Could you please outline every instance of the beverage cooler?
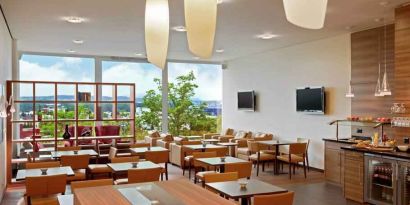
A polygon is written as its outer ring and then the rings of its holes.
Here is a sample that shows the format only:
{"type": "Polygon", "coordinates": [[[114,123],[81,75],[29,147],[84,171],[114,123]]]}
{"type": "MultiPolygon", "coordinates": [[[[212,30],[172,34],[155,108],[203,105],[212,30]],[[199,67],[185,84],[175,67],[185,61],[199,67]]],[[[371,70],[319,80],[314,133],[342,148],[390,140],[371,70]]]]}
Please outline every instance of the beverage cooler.
{"type": "Polygon", "coordinates": [[[365,154],[365,171],[366,175],[365,182],[365,201],[372,204],[381,205],[410,205],[410,161],[402,161],[386,157],[383,157],[379,155],[365,154]]]}

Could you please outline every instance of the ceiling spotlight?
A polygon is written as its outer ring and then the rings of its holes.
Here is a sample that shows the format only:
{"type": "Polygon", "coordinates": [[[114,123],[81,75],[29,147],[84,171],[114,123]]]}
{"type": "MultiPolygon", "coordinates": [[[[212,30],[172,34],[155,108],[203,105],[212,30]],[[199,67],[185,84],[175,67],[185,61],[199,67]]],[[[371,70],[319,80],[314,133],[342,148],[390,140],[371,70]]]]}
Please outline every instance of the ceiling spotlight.
{"type": "Polygon", "coordinates": [[[174,29],[172,30],[179,32],[186,32],[186,27],[184,26],[176,26],[171,28],[174,29]]]}
{"type": "Polygon", "coordinates": [[[73,16],[69,16],[71,17],[64,17],[63,19],[68,22],[70,23],[77,24],[85,22],[85,18],[73,16]]]}
{"type": "Polygon", "coordinates": [[[273,34],[269,33],[265,33],[263,34],[257,35],[256,38],[264,40],[267,40],[278,37],[278,35],[273,34]]]}
{"type": "Polygon", "coordinates": [[[68,49],[67,52],[70,53],[76,53],[76,51],[71,49],[68,49]]]}
{"type": "Polygon", "coordinates": [[[379,22],[383,21],[383,18],[375,18],[374,20],[375,22],[379,22]]]}
{"type": "Polygon", "coordinates": [[[78,44],[82,44],[85,42],[82,40],[76,40],[76,39],[72,41],[73,43],[78,44]]]}
{"type": "Polygon", "coordinates": [[[135,55],[141,57],[145,55],[142,53],[135,53],[135,55]]]}
{"type": "Polygon", "coordinates": [[[216,49],[215,52],[218,53],[223,53],[224,51],[224,49],[216,49]]]}

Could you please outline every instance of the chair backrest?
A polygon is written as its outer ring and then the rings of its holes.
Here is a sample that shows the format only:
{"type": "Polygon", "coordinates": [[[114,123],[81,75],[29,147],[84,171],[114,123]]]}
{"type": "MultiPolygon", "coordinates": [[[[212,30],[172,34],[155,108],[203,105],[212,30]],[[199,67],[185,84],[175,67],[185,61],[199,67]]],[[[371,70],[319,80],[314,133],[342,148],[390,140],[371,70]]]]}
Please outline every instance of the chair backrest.
{"type": "Polygon", "coordinates": [[[133,183],[152,182],[159,181],[160,173],[161,175],[162,168],[152,168],[148,169],[129,169],[128,172],[128,183],[133,183]]]}
{"type": "Polygon", "coordinates": [[[75,181],[71,182],[71,192],[74,193],[74,190],[78,188],[95,187],[100,186],[104,186],[113,185],[113,179],[101,179],[97,180],[93,180],[79,181],[75,181]]]}
{"type": "Polygon", "coordinates": [[[295,144],[291,144],[289,147],[289,154],[293,154],[298,155],[305,154],[306,152],[307,143],[297,143],[295,144]]]}
{"type": "Polygon", "coordinates": [[[238,178],[249,178],[251,177],[252,169],[252,162],[241,162],[239,163],[229,163],[225,164],[225,172],[237,172],[238,174],[238,178]]]}
{"type": "Polygon", "coordinates": [[[25,182],[26,184],[26,195],[29,196],[51,195],[54,194],[65,193],[67,180],[67,175],[65,174],[62,174],[58,175],[39,176],[35,177],[27,177],[25,182]]]}
{"type": "Polygon", "coordinates": [[[111,159],[111,163],[119,163],[134,162],[138,162],[139,160],[139,156],[132,156],[130,157],[115,157],[111,159]]]}
{"type": "Polygon", "coordinates": [[[275,204],[286,205],[293,205],[294,193],[295,192],[288,192],[286,193],[279,194],[265,195],[255,195],[254,198],[254,205],[271,205],[273,201],[275,204]]]}
{"type": "Polygon", "coordinates": [[[85,169],[88,167],[90,158],[90,155],[70,155],[62,155],[60,161],[62,166],[70,166],[73,170],[80,169],[85,169]]]}
{"type": "Polygon", "coordinates": [[[297,142],[300,143],[306,143],[307,144],[306,148],[306,152],[308,150],[310,142],[310,139],[306,138],[297,138],[297,142]]]}
{"type": "Polygon", "coordinates": [[[145,159],[154,163],[158,163],[156,164],[163,163],[168,163],[169,159],[169,151],[167,150],[163,151],[149,151],[145,152],[145,159]]]}
{"type": "Polygon", "coordinates": [[[53,161],[49,162],[32,162],[26,163],[26,169],[32,169],[47,168],[56,167],[60,167],[60,162],[58,161],[53,161]]]}
{"type": "MultiPolygon", "coordinates": [[[[119,136],[120,134],[120,126],[116,125],[102,125],[100,126],[95,126],[95,133],[97,137],[100,136],[119,136]]],[[[105,144],[110,144],[112,141],[112,139],[103,139],[99,141],[105,144]]]]}
{"type": "Polygon", "coordinates": [[[150,147],[150,143],[134,143],[136,144],[132,144],[131,143],[130,148],[139,148],[146,147],[150,147]]]}
{"type": "Polygon", "coordinates": [[[81,150],[81,147],[77,146],[72,146],[74,147],[57,147],[57,151],[76,151],[81,150]]]}
{"type": "Polygon", "coordinates": [[[111,160],[116,157],[118,150],[118,149],[114,147],[110,147],[108,158],[110,160],[111,160]]]}
{"type": "Polygon", "coordinates": [[[228,147],[220,147],[218,148],[206,148],[205,151],[208,152],[216,152],[218,158],[219,157],[223,157],[228,155],[229,151],[228,147]]]}
{"type": "Polygon", "coordinates": [[[256,141],[249,141],[247,142],[248,146],[248,151],[252,153],[255,153],[260,151],[259,143],[256,141]]]}
{"type": "Polygon", "coordinates": [[[226,136],[227,135],[233,136],[234,134],[234,130],[230,128],[227,128],[225,132],[222,134],[226,136]]]}
{"type": "Polygon", "coordinates": [[[224,173],[210,173],[204,174],[204,179],[205,183],[220,182],[230,181],[234,181],[238,180],[238,173],[236,172],[226,172],[224,173]]]}
{"type": "Polygon", "coordinates": [[[203,165],[204,164],[200,162],[195,159],[204,158],[208,158],[217,157],[217,153],[215,151],[213,152],[194,152],[192,153],[193,157],[193,165],[196,167],[203,165]]]}
{"type": "Polygon", "coordinates": [[[195,141],[181,141],[181,144],[184,145],[198,145],[202,144],[202,142],[198,140],[193,140],[195,141]]]}

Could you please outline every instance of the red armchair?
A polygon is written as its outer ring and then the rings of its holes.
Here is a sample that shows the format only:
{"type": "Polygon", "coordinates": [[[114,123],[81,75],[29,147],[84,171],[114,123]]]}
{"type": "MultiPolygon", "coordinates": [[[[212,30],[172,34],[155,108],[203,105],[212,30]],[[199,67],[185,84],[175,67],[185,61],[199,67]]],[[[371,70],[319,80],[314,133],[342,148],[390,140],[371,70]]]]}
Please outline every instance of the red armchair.
{"type": "MultiPolygon", "coordinates": [[[[88,129],[87,128],[92,131],[92,127],[90,126],[78,126],[77,129],[77,135],[80,136],[84,129],[88,129]]],[[[93,141],[91,140],[80,140],[82,141],[77,141],[78,145],[92,145],[93,143],[93,141]]],[[[68,132],[70,133],[73,138],[74,136],[74,126],[69,126],[68,128],[68,132]]],[[[70,140],[71,145],[73,144],[73,140],[70,140]]]]}
{"type": "MultiPolygon", "coordinates": [[[[32,126],[31,128],[24,128],[23,124],[20,124],[19,126],[19,130],[20,138],[23,139],[29,137],[31,138],[33,134],[33,130],[32,126]]],[[[35,128],[35,135],[38,136],[40,135],[40,130],[39,128],[35,128]]]]}
{"type": "MultiPolygon", "coordinates": [[[[97,137],[100,136],[119,136],[120,134],[120,126],[114,125],[105,125],[101,126],[96,126],[95,129],[95,133],[97,137]]],[[[103,140],[99,140],[99,143],[107,144],[111,144],[112,143],[112,139],[101,139],[103,140]]]]}

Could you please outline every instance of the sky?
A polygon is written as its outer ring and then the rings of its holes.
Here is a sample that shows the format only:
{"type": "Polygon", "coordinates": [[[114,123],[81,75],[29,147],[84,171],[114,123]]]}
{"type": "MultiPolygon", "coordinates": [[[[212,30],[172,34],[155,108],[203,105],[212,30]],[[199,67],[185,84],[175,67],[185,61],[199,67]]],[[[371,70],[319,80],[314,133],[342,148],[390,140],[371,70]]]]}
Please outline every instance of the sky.
{"type": "MultiPolygon", "coordinates": [[[[20,61],[20,80],[49,81],[94,82],[94,59],[90,58],[62,57],[30,55],[23,55],[20,61]]],[[[113,61],[103,61],[102,65],[103,73],[102,78],[103,82],[111,82],[136,83],[136,91],[137,97],[141,97],[145,94],[147,90],[156,89],[156,85],[153,82],[153,78],[162,78],[161,69],[147,63],[121,62],[113,61]]],[[[196,90],[195,98],[203,100],[222,100],[222,72],[221,65],[201,64],[175,63],[169,63],[168,70],[169,82],[174,82],[177,76],[184,75],[188,73],[192,70],[196,78],[196,82],[199,86],[196,90]]],[[[49,86],[36,87],[36,93],[40,96],[53,96],[53,88],[49,86]]],[[[67,86],[59,89],[59,93],[69,94],[73,94],[73,87],[67,86]]],[[[32,89],[22,88],[20,91],[22,96],[26,96],[31,95],[32,89]]],[[[129,96],[127,89],[119,89],[119,95],[125,96],[129,96]]],[[[110,96],[110,88],[103,88],[103,96],[110,96]]],[[[90,90],[90,88],[83,87],[83,91],[90,90]]]]}

